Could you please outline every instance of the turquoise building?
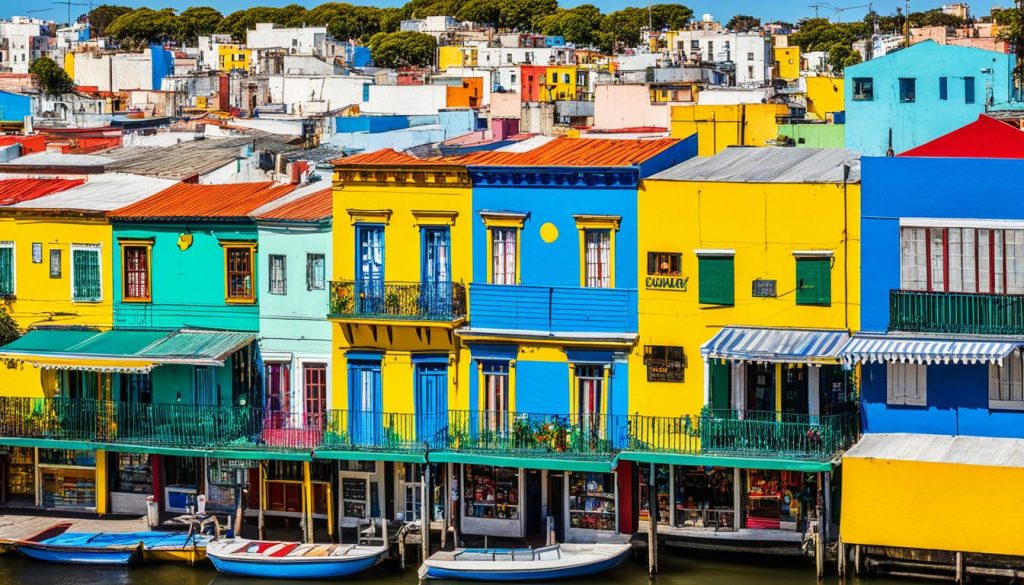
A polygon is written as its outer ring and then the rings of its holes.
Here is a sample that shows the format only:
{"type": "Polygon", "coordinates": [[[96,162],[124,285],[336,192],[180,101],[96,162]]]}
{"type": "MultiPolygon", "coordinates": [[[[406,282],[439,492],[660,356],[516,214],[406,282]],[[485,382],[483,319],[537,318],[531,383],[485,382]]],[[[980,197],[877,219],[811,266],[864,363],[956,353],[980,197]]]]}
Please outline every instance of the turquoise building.
{"type": "Polygon", "coordinates": [[[846,148],[858,151],[865,156],[883,156],[891,146],[895,154],[899,154],[974,121],[983,112],[1020,106],[1012,84],[1013,55],[973,48],[938,44],[933,41],[925,41],[893,53],[847,68],[845,72],[846,148]]]}

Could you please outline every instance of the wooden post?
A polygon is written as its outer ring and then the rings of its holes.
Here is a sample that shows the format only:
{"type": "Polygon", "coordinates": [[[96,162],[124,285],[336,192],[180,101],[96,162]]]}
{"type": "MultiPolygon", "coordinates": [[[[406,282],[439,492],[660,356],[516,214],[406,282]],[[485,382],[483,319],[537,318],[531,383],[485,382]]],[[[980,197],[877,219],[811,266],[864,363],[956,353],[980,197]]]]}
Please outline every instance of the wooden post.
{"type": "Polygon", "coordinates": [[[421,533],[421,542],[422,560],[426,560],[430,555],[430,496],[431,492],[430,485],[431,480],[429,463],[424,463],[423,468],[423,473],[421,507],[421,522],[422,526],[421,533]]]}
{"type": "Polygon", "coordinates": [[[95,450],[95,495],[96,513],[101,516],[107,513],[108,502],[109,498],[108,482],[109,472],[108,474],[106,451],[102,450],[95,450]]]}
{"type": "Polygon", "coordinates": [[[266,492],[265,470],[266,462],[260,461],[258,469],[259,508],[258,511],[258,538],[262,541],[265,537],[265,513],[267,497],[266,492]]]}
{"type": "Polygon", "coordinates": [[[819,580],[823,579],[825,562],[824,557],[824,539],[821,531],[821,527],[819,523],[818,532],[814,535],[815,545],[815,555],[816,575],[819,580]]]}
{"type": "Polygon", "coordinates": [[[841,533],[837,539],[837,548],[838,552],[837,563],[837,569],[841,581],[845,578],[845,574],[847,558],[845,545],[842,540],[841,533]]]}
{"type": "Polygon", "coordinates": [[[651,462],[649,470],[648,494],[649,508],[648,547],[649,575],[653,576],[658,573],[657,558],[657,533],[658,511],[655,464],[651,462]]]}
{"type": "Polygon", "coordinates": [[[313,522],[313,503],[311,477],[311,463],[308,461],[303,461],[303,499],[304,501],[303,510],[305,529],[304,528],[305,542],[312,543],[314,539],[313,522]]]}
{"type": "Polygon", "coordinates": [[[831,523],[832,509],[831,494],[832,490],[831,487],[832,471],[828,471],[822,474],[824,478],[823,495],[823,516],[821,525],[822,529],[821,532],[826,547],[831,537],[831,523]]]}
{"type": "Polygon", "coordinates": [[[333,490],[331,482],[327,482],[325,486],[326,493],[325,493],[327,509],[327,528],[329,537],[332,542],[335,540],[334,535],[335,534],[334,515],[333,490]]]}
{"type": "MultiPolygon", "coordinates": [[[[447,538],[449,527],[449,514],[447,506],[441,506],[444,511],[442,521],[441,541],[440,542],[441,550],[446,550],[447,538]]],[[[442,466],[441,483],[443,487],[447,487],[449,482],[449,468],[447,464],[442,466]]],[[[442,504],[448,499],[444,489],[442,489],[442,504]]]]}
{"type": "Polygon", "coordinates": [[[459,524],[460,520],[461,484],[460,478],[456,474],[461,474],[461,467],[456,467],[449,462],[448,466],[452,479],[450,485],[452,492],[449,496],[453,531],[453,548],[458,548],[460,544],[459,524]],[[454,493],[455,499],[450,498],[454,493]]]}
{"type": "Polygon", "coordinates": [[[957,585],[962,585],[965,581],[965,570],[963,553],[959,551],[955,553],[955,581],[957,585]]]}
{"type": "Polygon", "coordinates": [[[857,544],[858,545],[854,545],[854,571],[856,576],[859,576],[861,573],[861,545],[857,544]]]}

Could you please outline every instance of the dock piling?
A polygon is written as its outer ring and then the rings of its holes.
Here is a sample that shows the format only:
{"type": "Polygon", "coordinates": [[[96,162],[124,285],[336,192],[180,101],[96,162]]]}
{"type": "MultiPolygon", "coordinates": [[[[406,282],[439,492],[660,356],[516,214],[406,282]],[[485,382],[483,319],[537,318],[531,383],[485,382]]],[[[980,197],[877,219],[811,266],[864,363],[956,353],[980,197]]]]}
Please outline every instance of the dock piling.
{"type": "Polygon", "coordinates": [[[656,477],[655,464],[651,462],[649,470],[648,497],[649,514],[648,527],[648,548],[649,576],[654,576],[658,573],[657,554],[657,536],[658,508],[656,484],[656,477]]]}

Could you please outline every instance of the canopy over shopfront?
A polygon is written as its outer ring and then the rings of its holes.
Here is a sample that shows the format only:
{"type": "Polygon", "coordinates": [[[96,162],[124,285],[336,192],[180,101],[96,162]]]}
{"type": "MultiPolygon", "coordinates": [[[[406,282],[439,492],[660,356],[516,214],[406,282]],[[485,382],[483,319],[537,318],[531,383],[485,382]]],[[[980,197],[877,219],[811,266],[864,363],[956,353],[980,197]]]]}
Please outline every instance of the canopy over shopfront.
{"type": "Polygon", "coordinates": [[[736,327],[724,327],[710,340],[701,346],[701,352],[705,359],[718,359],[765,363],[838,363],[839,351],[850,338],[846,330],[825,330],[736,327]]]}
{"type": "Polygon", "coordinates": [[[852,338],[840,352],[841,359],[847,364],[892,362],[922,364],[972,364],[979,363],[1002,364],[1003,359],[1016,349],[1024,345],[1024,340],[963,338],[959,339],[939,338],[916,335],[912,336],[896,334],[858,334],[852,338]]]}
{"type": "Polygon", "coordinates": [[[101,332],[93,330],[71,329],[34,329],[20,338],[0,348],[0,358],[22,361],[43,369],[69,369],[104,372],[145,373],[158,365],[177,364],[203,366],[223,366],[228,356],[252,342],[256,337],[254,333],[187,329],[173,330],[113,330],[101,332]]]}

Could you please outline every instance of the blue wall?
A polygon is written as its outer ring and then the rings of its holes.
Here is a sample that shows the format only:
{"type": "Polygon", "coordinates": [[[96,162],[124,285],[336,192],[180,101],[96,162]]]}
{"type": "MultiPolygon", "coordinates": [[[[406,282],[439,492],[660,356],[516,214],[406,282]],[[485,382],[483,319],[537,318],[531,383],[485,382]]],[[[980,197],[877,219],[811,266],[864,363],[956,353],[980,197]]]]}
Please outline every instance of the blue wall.
{"type": "Polygon", "coordinates": [[[0,91],[0,121],[22,123],[25,117],[32,114],[31,99],[29,96],[8,92],[0,91]]]}
{"type": "Polygon", "coordinates": [[[985,111],[986,87],[990,84],[994,107],[1006,106],[1011,100],[1012,92],[1011,75],[1014,58],[1010,55],[967,47],[937,45],[932,41],[925,41],[894,53],[847,68],[845,72],[846,134],[846,147],[870,156],[884,155],[887,149],[889,128],[893,130],[893,148],[897,154],[924,143],[976,120],[978,115],[985,111]],[[856,78],[871,78],[874,82],[874,99],[870,101],[852,99],[856,78]],[[899,82],[900,77],[916,79],[916,100],[912,103],[900,103],[899,82]],[[965,103],[965,77],[974,77],[975,97],[973,104],[965,103]],[[946,100],[939,100],[939,77],[947,77],[948,95],[946,100]],[[991,74],[982,73],[982,69],[991,69],[991,74]]]}
{"type": "Polygon", "coordinates": [[[150,46],[152,67],[152,89],[159,90],[162,86],[163,78],[174,75],[174,58],[172,53],[164,49],[159,45],[155,44],[150,46]]]}

